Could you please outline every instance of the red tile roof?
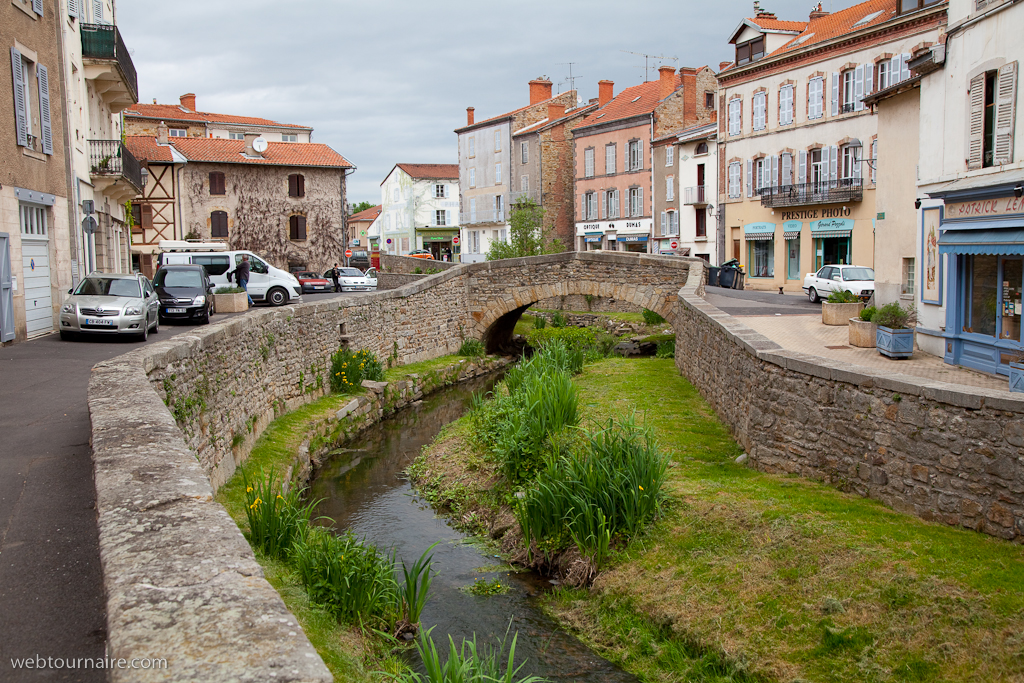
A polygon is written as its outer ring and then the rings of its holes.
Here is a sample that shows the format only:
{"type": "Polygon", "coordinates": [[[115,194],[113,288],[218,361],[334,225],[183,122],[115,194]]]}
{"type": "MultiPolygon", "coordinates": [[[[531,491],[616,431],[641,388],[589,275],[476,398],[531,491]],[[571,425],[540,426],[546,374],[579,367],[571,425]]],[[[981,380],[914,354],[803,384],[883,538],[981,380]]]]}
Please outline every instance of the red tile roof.
{"type": "Polygon", "coordinates": [[[454,132],[459,133],[473,129],[511,117],[515,114],[534,106],[544,105],[575,91],[570,90],[556,95],[551,98],[542,101],[535,104],[529,104],[501,115],[493,117],[456,129],[454,132]]]}
{"type": "MultiPolygon", "coordinates": [[[[245,144],[244,140],[234,140],[207,138],[176,138],[171,140],[170,145],[190,162],[228,163],[345,168],[355,168],[352,164],[327,145],[315,143],[298,144],[270,142],[262,157],[248,157],[244,155],[245,144]]],[[[145,136],[128,136],[128,148],[141,160],[171,163],[169,146],[159,145],[154,138],[145,136]]]]}
{"type": "Polygon", "coordinates": [[[549,122],[546,118],[536,123],[532,124],[513,133],[513,137],[517,137],[524,134],[528,134],[537,132],[543,129],[582,115],[597,108],[597,103],[585,105],[566,111],[564,116],[549,122]]]}
{"type": "Polygon", "coordinates": [[[382,205],[378,205],[353,214],[349,217],[349,221],[374,221],[380,214],[382,209],[382,205]]]}
{"type": "MultiPolygon", "coordinates": [[[[661,83],[658,79],[625,89],[605,105],[586,117],[576,129],[592,125],[602,124],[643,114],[650,114],[662,100],[661,93],[661,83]]],[[[673,91],[681,85],[681,78],[675,74],[673,91]]]]}
{"type": "Polygon", "coordinates": [[[768,57],[774,56],[799,48],[803,48],[886,22],[896,17],[897,0],[869,0],[843,10],[810,20],[799,35],[782,47],[769,54],[768,57]],[[872,14],[876,14],[870,20],[855,26],[859,22],[872,14]]]}
{"type": "Polygon", "coordinates": [[[411,177],[417,179],[459,179],[459,164],[421,164],[399,163],[395,165],[404,171],[411,177]]]}
{"type": "Polygon", "coordinates": [[[186,121],[210,123],[221,123],[260,126],[292,128],[307,130],[313,130],[307,126],[292,124],[282,123],[263,118],[238,116],[205,112],[193,112],[186,110],[179,105],[161,104],[137,104],[124,111],[125,116],[170,121],[186,121]]]}
{"type": "Polygon", "coordinates": [[[758,17],[760,18],[747,18],[747,20],[764,30],[781,31],[802,31],[807,26],[807,22],[797,21],[787,21],[770,18],[758,17]]]}

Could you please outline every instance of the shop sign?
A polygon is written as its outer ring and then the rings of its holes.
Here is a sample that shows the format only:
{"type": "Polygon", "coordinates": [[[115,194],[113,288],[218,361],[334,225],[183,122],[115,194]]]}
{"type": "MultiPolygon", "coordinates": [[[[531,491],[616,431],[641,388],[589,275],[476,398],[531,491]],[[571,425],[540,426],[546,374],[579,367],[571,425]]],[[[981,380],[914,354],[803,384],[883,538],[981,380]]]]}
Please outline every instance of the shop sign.
{"type": "Polygon", "coordinates": [[[945,204],[944,217],[948,220],[1005,216],[1024,213],[1024,196],[1020,197],[1006,197],[968,202],[952,203],[945,204]]]}
{"type": "Polygon", "coordinates": [[[744,227],[744,233],[774,233],[776,228],[776,224],[768,222],[756,222],[747,224],[744,227]]]}
{"type": "Polygon", "coordinates": [[[600,243],[602,240],[602,236],[585,236],[585,242],[590,243],[600,243]]]}
{"type": "Polygon", "coordinates": [[[611,231],[628,232],[650,232],[653,226],[653,221],[650,219],[632,220],[620,220],[593,222],[576,222],[576,232],[577,236],[583,236],[589,234],[600,234],[611,231]]]}
{"type": "Polygon", "coordinates": [[[851,219],[839,218],[833,218],[829,219],[823,219],[810,222],[810,228],[812,232],[837,231],[852,231],[855,222],[851,219]]]}
{"type": "Polygon", "coordinates": [[[643,242],[648,241],[648,235],[644,234],[632,234],[628,235],[617,235],[617,241],[622,242],[643,242]]]}
{"type": "Polygon", "coordinates": [[[792,220],[788,220],[783,223],[783,228],[784,232],[798,232],[802,230],[803,221],[792,220]]]}
{"type": "Polygon", "coordinates": [[[822,207],[810,209],[791,211],[782,211],[782,221],[799,220],[811,220],[846,217],[851,215],[851,208],[843,206],[837,206],[835,207],[822,207]]]}

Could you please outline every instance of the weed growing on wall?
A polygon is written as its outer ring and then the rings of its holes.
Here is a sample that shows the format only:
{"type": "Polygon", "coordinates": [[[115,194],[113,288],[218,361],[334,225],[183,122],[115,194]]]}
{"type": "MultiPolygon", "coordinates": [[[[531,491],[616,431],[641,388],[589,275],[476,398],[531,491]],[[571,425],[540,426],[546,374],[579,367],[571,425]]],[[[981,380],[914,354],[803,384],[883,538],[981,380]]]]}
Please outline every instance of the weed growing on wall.
{"type": "Polygon", "coordinates": [[[331,356],[330,375],[330,382],[332,393],[344,393],[360,387],[362,380],[383,381],[384,373],[383,366],[373,353],[367,350],[353,352],[347,348],[341,348],[331,356]]]}
{"type": "Polygon", "coordinates": [[[665,318],[654,311],[645,308],[642,312],[643,321],[648,325],[656,325],[665,322],[665,318]]]}
{"type": "Polygon", "coordinates": [[[481,341],[476,339],[465,339],[462,343],[457,353],[458,356],[477,357],[484,355],[485,349],[481,341]]]}

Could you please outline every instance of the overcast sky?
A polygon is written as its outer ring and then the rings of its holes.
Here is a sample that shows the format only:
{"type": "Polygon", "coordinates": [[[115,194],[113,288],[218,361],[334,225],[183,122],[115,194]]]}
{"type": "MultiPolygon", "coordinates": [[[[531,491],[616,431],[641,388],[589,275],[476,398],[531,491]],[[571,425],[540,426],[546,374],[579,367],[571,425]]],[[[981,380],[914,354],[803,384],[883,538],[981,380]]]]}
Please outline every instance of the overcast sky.
{"type": "MultiPolygon", "coordinates": [[[[657,79],[657,65],[716,66],[732,57],[728,36],[744,16],[753,16],[752,2],[735,0],[673,2],[666,0],[519,0],[515,2],[339,0],[237,1],[221,0],[118,0],[116,20],[138,72],[140,102],[174,103],[182,93],[196,92],[198,110],[266,118],[314,127],[313,141],[330,145],[357,166],[349,185],[349,201],[380,201],[379,183],[396,162],[457,163],[455,128],[465,125],[466,106],[475,106],[478,121],[528,104],[528,81],[545,74],[555,83],[555,92],[568,90],[569,61],[579,94],[585,100],[597,96],[597,80],[613,79],[616,92],[644,81],[644,58],[622,50],[678,58],[650,60],[649,80],[657,79]]],[[[762,5],[781,19],[807,20],[811,0],[762,0],[762,5]]],[[[856,3],[836,2],[836,10],[856,3]]]]}

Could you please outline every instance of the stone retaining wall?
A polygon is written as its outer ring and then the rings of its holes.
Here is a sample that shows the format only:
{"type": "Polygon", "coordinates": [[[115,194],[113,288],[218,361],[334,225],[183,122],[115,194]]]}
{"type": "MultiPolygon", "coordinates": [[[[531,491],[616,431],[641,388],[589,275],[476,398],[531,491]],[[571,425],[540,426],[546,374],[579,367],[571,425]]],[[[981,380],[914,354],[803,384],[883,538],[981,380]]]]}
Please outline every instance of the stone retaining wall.
{"type": "Polygon", "coordinates": [[[975,529],[1001,538],[1024,542],[1024,396],[933,381],[900,373],[898,360],[890,371],[859,367],[784,349],[703,300],[703,266],[691,266],[691,279],[681,291],[675,320],[677,368],[697,387],[747,451],[752,464],[762,471],[798,474],[879,500],[896,509],[927,519],[975,529]]]}
{"type": "Polygon", "coordinates": [[[387,272],[378,272],[377,283],[377,290],[380,291],[396,289],[426,277],[428,276],[424,274],[391,273],[387,272]]]}
{"type": "Polygon", "coordinates": [[[413,274],[417,268],[422,271],[433,270],[444,271],[461,264],[450,262],[439,261],[432,259],[427,259],[381,253],[380,257],[381,261],[381,271],[390,273],[413,274]]]}

